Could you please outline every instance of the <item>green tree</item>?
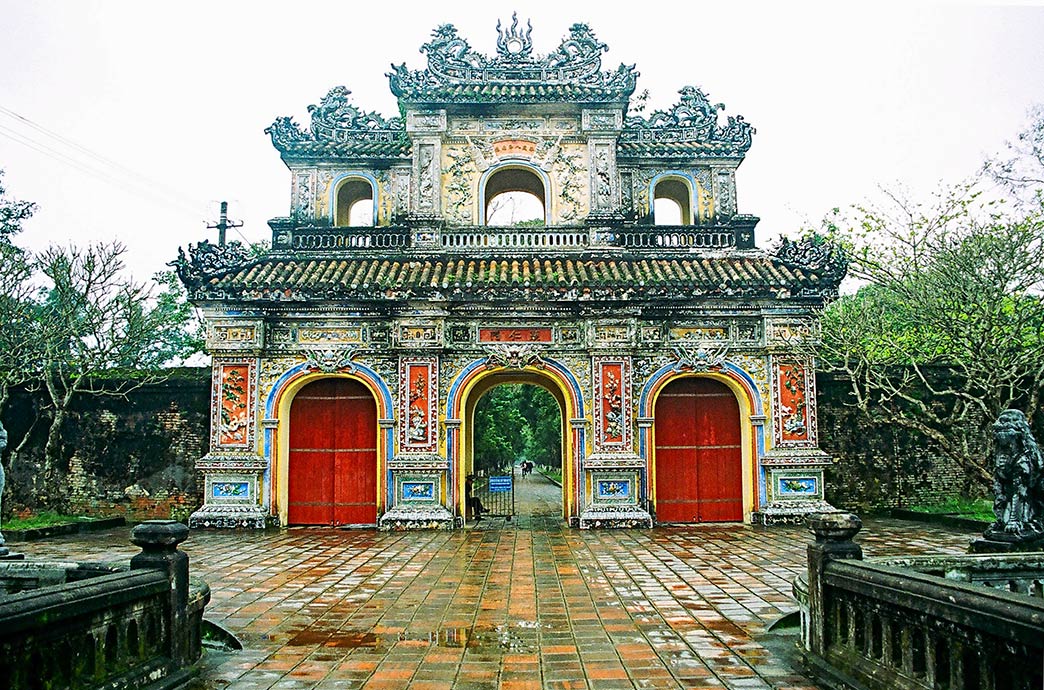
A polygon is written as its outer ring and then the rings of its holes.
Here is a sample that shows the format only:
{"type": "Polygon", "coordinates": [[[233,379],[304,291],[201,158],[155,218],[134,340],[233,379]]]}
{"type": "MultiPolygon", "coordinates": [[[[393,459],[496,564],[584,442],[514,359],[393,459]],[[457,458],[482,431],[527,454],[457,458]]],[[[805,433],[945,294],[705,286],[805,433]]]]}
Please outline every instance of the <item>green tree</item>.
{"type": "Polygon", "coordinates": [[[850,274],[865,284],[860,290],[829,305],[821,315],[822,341],[817,350],[821,368],[844,373],[850,381],[854,402],[870,419],[910,429],[926,438],[963,468],[969,481],[988,488],[993,473],[989,463],[990,426],[1004,408],[1018,407],[1034,418],[1044,392],[1044,218],[1039,210],[999,210],[1005,206],[986,203],[967,185],[941,193],[931,204],[918,204],[897,193],[887,193],[884,203],[856,208],[846,219],[837,214],[828,221],[826,231],[846,244],[851,255],[850,274]]]}
{"type": "Polygon", "coordinates": [[[35,288],[33,284],[31,258],[26,251],[13,244],[12,237],[22,231],[22,224],[32,216],[36,209],[35,203],[9,199],[2,184],[3,171],[0,170],[0,276],[0,382],[0,412],[8,400],[11,388],[28,380],[35,372],[37,357],[35,331],[35,288]]]}
{"type": "Polygon", "coordinates": [[[474,456],[477,467],[489,469],[507,468],[522,457],[539,465],[559,466],[561,462],[561,440],[562,418],[559,406],[553,396],[540,386],[528,384],[506,384],[490,389],[476,405],[475,416],[474,456]]]}
{"type": "Polygon", "coordinates": [[[192,314],[172,276],[160,276],[162,289],[157,293],[150,284],[140,283],[125,275],[124,246],[116,242],[77,247],[51,247],[36,256],[34,266],[49,282],[43,302],[38,306],[36,318],[40,336],[41,376],[50,401],[51,412],[40,495],[46,504],[60,509],[63,496],[64,453],[62,427],[74,400],[81,395],[123,395],[134,388],[166,377],[161,367],[173,360],[184,359],[198,349],[198,329],[185,328],[192,314]]]}

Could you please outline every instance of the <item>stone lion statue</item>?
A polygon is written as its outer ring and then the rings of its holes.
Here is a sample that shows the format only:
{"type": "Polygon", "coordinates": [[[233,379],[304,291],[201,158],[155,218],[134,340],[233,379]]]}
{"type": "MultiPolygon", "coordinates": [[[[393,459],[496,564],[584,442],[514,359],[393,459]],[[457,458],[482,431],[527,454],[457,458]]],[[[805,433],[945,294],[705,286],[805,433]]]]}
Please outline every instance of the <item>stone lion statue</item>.
{"type": "Polygon", "coordinates": [[[993,426],[994,438],[994,509],[996,520],[984,533],[987,538],[1000,541],[1029,541],[1044,538],[1044,457],[1033,436],[1025,415],[1021,411],[1009,409],[1002,412],[993,426]]]}

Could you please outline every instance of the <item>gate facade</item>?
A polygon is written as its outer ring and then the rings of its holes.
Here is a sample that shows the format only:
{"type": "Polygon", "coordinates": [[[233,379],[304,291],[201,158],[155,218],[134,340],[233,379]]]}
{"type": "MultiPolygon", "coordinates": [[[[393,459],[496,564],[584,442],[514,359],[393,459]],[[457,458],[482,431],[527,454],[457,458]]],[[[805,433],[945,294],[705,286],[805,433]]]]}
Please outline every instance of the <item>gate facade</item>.
{"type": "Polygon", "coordinates": [[[470,448],[473,403],[495,381],[536,381],[553,392],[563,411],[563,511],[570,523],[584,528],[701,520],[788,521],[824,509],[822,471],[831,459],[818,449],[813,362],[801,353],[817,332],[811,315],[836,293],[846,262],[831,246],[783,240],[771,253],[756,247],[754,229],[759,219],[738,210],[735,175],[755,132],[740,115],[719,120],[718,109],[699,88],[684,87],[674,107],[645,116],[628,110],[638,74],[631,66],[602,70],[604,46],[585,23],[571,26],[557,51],[536,55],[527,28],[500,28],[493,55],[477,51],[449,24],[438,28],[422,49],[428,64],[419,70],[397,65],[388,77],[402,116],[389,118],[356,107],[347,88],[334,87],[310,111],[307,127],[281,116],[266,130],[291,174],[289,215],[271,220],[272,248],[255,254],[236,243],[193,245],[174,262],[192,300],[204,314],[214,374],[211,451],[196,465],[206,479],[203,507],[189,519],[193,526],[258,527],[269,521],[369,522],[388,529],[460,526],[466,514],[465,478],[474,471],[470,448]],[[354,380],[371,395],[375,412],[363,422],[370,434],[341,446],[339,422],[318,422],[326,407],[307,414],[310,383],[324,378],[354,380]],[[526,193],[542,208],[542,219],[520,225],[490,225],[501,193],[526,193]],[[732,395],[732,406],[678,410],[677,391],[712,381],[732,395]],[[367,488],[337,488],[364,472],[374,500],[365,515],[341,511],[341,490],[360,512],[367,488]],[[348,455],[364,447],[369,459],[354,466],[348,455]],[[662,203],[678,207],[670,222],[657,210],[662,203]],[[312,467],[303,456],[330,456],[312,467]]]}

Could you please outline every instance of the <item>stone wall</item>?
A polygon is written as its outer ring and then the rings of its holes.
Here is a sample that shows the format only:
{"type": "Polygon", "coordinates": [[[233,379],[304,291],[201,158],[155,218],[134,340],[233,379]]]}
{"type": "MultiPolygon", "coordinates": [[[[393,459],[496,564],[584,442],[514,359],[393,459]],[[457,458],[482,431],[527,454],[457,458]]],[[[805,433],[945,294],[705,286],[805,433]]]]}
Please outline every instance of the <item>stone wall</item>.
{"type": "MultiPolygon", "coordinates": [[[[209,436],[210,368],[176,370],[163,382],[148,385],[124,395],[80,395],[63,427],[63,474],[60,493],[64,509],[72,513],[102,516],[121,515],[132,521],[152,519],[183,519],[201,503],[195,461],[206,452],[209,436]]],[[[47,481],[43,468],[43,452],[50,420],[45,392],[31,388],[16,391],[3,411],[2,420],[10,435],[10,444],[3,459],[9,475],[3,503],[4,513],[40,509],[41,482],[47,481]],[[14,452],[28,433],[30,439],[20,451],[14,452]]]]}
{"type": "Polygon", "coordinates": [[[819,373],[817,377],[819,437],[821,447],[838,460],[825,474],[827,500],[836,507],[859,512],[876,509],[897,508],[935,503],[957,495],[981,491],[967,484],[960,468],[919,435],[893,425],[870,424],[859,411],[851,406],[849,382],[836,375],[819,373]]]}

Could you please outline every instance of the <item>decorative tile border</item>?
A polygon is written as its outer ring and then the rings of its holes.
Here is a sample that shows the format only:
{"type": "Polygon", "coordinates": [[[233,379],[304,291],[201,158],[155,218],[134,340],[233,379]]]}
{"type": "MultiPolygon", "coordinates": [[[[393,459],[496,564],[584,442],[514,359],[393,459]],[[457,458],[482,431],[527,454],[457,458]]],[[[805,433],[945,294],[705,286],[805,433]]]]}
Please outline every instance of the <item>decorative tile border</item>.
{"type": "Polygon", "coordinates": [[[436,500],[436,484],[434,480],[404,480],[399,483],[400,491],[399,500],[406,502],[432,502],[436,500]]]}
{"type": "Polygon", "coordinates": [[[637,505],[639,490],[638,472],[609,472],[596,470],[590,472],[591,490],[591,502],[594,507],[610,504],[615,505],[637,505]]]}
{"type": "Polygon", "coordinates": [[[777,501],[798,500],[823,500],[822,472],[797,472],[773,471],[772,476],[773,499],[777,501]]]}

